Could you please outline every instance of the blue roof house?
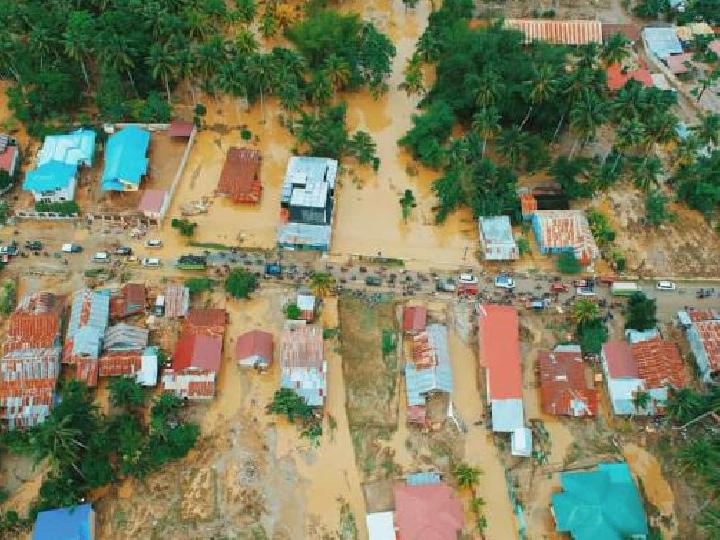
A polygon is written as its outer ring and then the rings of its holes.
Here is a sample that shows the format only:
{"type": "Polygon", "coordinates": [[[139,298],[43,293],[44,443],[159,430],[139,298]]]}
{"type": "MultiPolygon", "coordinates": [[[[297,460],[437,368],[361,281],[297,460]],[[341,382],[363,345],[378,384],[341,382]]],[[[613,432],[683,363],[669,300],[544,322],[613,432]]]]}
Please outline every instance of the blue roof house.
{"type": "Polygon", "coordinates": [[[147,154],[150,140],[150,132],[133,125],[126,127],[109,137],[105,153],[105,165],[101,181],[101,191],[138,191],[142,177],[147,174],[148,162],[147,154]]]}
{"type": "Polygon", "coordinates": [[[42,148],[38,154],[38,167],[52,161],[59,161],[69,165],[73,165],[77,167],[81,165],[91,167],[93,163],[96,135],[95,130],[79,129],[68,134],[58,135],[53,135],[45,137],[42,148]]]}
{"type": "Polygon", "coordinates": [[[619,540],[632,539],[641,540],[647,538],[648,533],[647,520],[642,501],[629,469],[626,463],[614,463],[610,464],[599,464],[597,470],[577,472],[564,472],[559,475],[563,491],[552,495],[552,511],[556,524],[556,531],[569,533],[574,540],[619,540]]]}
{"type": "Polygon", "coordinates": [[[95,513],[90,504],[84,504],[79,506],[62,508],[40,512],[37,517],[31,540],[95,540],[95,513]]]}

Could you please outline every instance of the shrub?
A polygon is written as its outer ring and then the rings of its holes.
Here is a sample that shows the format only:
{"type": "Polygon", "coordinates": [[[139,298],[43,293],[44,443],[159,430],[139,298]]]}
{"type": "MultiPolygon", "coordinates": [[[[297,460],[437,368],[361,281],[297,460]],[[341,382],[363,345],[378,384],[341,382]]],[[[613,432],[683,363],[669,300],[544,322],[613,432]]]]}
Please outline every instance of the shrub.
{"type": "Polygon", "coordinates": [[[582,268],[579,262],[576,258],[574,254],[570,252],[564,252],[559,255],[557,262],[557,268],[561,273],[572,274],[576,274],[580,272],[582,268]]]}

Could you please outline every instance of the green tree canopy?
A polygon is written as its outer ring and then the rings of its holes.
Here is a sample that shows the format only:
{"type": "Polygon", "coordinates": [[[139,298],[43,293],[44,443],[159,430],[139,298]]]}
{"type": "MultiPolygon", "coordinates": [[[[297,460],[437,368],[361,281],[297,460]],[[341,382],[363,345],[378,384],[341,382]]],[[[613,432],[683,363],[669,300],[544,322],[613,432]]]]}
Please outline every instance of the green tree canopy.
{"type": "Polygon", "coordinates": [[[227,277],[225,283],[225,290],[236,298],[249,298],[249,295],[258,287],[257,279],[255,275],[241,268],[234,268],[227,277]]]}
{"type": "Polygon", "coordinates": [[[649,298],[642,292],[635,292],[629,299],[625,316],[626,319],[625,328],[641,331],[654,328],[657,323],[656,310],[656,300],[649,298]]]}

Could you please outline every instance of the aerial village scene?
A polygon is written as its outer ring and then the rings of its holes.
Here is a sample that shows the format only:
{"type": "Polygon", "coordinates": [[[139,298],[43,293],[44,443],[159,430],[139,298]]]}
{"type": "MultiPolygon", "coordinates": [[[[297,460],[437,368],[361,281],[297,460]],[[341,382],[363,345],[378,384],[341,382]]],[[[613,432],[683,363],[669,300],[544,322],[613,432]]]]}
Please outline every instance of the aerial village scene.
{"type": "Polygon", "coordinates": [[[531,540],[720,539],[720,4],[695,0],[287,0],[14,0],[0,6],[0,538],[26,540],[149,539],[531,540]]]}

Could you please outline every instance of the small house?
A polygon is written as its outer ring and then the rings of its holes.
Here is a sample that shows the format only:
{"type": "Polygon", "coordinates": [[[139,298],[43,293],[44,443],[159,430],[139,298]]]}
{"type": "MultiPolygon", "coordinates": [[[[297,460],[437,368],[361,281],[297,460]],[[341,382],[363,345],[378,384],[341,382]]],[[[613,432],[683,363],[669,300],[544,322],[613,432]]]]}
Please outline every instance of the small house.
{"type": "Polygon", "coordinates": [[[193,122],[180,120],[172,120],[169,126],[168,135],[173,139],[189,139],[195,129],[193,122]]]}
{"type": "Polygon", "coordinates": [[[144,386],[154,386],[157,384],[158,370],[158,351],[157,347],[150,346],[139,350],[111,351],[103,354],[98,360],[100,377],[117,376],[133,377],[140,384],[144,386]]]}
{"type": "Polygon", "coordinates": [[[602,44],[602,23],[598,20],[565,20],[543,19],[517,19],[509,18],[505,20],[505,27],[522,32],[525,36],[525,43],[530,43],[534,41],[542,41],[553,44],[577,46],[592,43],[602,44]]]}
{"type": "Polygon", "coordinates": [[[138,351],[144,349],[148,343],[149,333],[148,329],[124,323],[119,323],[107,328],[104,338],[103,347],[105,351],[119,352],[120,351],[138,351]]]}
{"type": "Polygon", "coordinates": [[[424,331],[425,331],[427,324],[427,308],[424,306],[405,306],[403,310],[403,316],[402,329],[405,334],[411,335],[415,335],[424,331]]]}
{"type": "Polygon", "coordinates": [[[464,513],[462,504],[449,486],[439,480],[433,481],[396,483],[394,487],[395,514],[394,520],[397,537],[403,539],[415,539],[428,538],[428,534],[432,530],[432,538],[439,540],[454,540],[458,537],[464,526],[464,513]]]}
{"type": "Polygon", "coordinates": [[[303,398],[309,407],[322,407],[327,393],[327,363],[324,357],[324,350],[322,328],[312,325],[288,325],[282,334],[280,364],[281,368],[281,387],[293,390],[303,398]]]}
{"type": "Polygon", "coordinates": [[[94,540],[96,533],[95,513],[90,503],[75,506],[42,511],[37,514],[31,540],[94,540]]]}
{"type": "Polygon", "coordinates": [[[239,367],[253,368],[265,370],[272,364],[273,356],[273,337],[270,333],[259,330],[254,330],[241,335],[237,340],[235,350],[235,358],[239,367]]]}
{"type": "Polygon", "coordinates": [[[645,49],[650,52],[659,59],[665,61],[667,57],[673,54],[681,54],[684,52],[680,41],[677,35],[675,26],[659,27],[647,27],[643,28],[641,34],[645,45],[645,49]]]}
{"type": "Polygon", "coordinates": [[[0,171],[6,172],[11,179],[15,178],[20,162],[20,153],[17,141],[6,134],[0,134],[0,171]]]}
{"type": "Polygon", "coordinates": [[[582,211],[576,210],[538,210],[532,213],[531,221],[536,239],[542,254],[568,252],[573,253],[578,260],[587,265],[600,256],[600,252],[598,248],[586,217],[582,211]]]}
{"type": "Polygon", "coordinates": [[[567,533],[575,540],[606,539],[645,539],[648,534],[647,518],[643,506],[642,500],[627,463],[600,463],[595,470],[567,472],[560,473],[561,492],[552,494],[551,510],[558,532],[567,533]]]}
{"type": "Polygon", "coordinates": [[[597,392],[587,378],[580,346],[576,345],[559,345],[551,352],[539,352],[538,357],[542,411],[547,414],[577,417],[591,417],[596,415],[598,410],[598,399],[597,392]]]}
{"type": "Polygon", "coordinates": [[[105,164],[101,180],[101,191],[138,191],[142,178],[147,174],[149,160],[147,156],[150,142],[150,133],[146,130],[134,125],[130,125],[109,136],[105,151],[105,164]]]}
{"type": "Polygon", "coordinates": [[[144,314],[146,306],[146,289],[144,284],[136,283],[127,283],[120,289],[119,293],[112,296],[110,302],[110,311],[112,319],[122,319],[136,315],[144,314]]]}
{"type": "Polygon", "coordinates": [[[619,340],[605,343],[602,348],[601,355],[601,360],[606,379],[610,399],[614,415],[624,415],[643,414],[635,406],[635,395],[645,390],[643,381],[640,377],[636,363],[633,358],[631,347],[626,341],[619,340]]]}
{"type": "MultiPolygon", "coordinates": [[[[181,318],[185,317],[189,309],[189,288],[181,284],[170,283],[166,285],[162,298],[163,314],[166,318],[181,318]]],[[[156,301],[156,306],[158,305],[156,301]]]]}
{"type": "Polygon", "coordinates": [[[296,304],[300,313],[300,319],[307,322],[311,322],[315,319],[316,301],[315,296],[309,293],[297,293],[296,304]]]}
{"type": "Polygon", "coordinates": [[[616,34],[622,35],[630,44],[634,44],[640,40],[641,36],[641,30],[639,26],[634,24],[625,24],[607,23],[603,22],[602,26],[603,42],[606,43],[616,34]]]}
{"type": "Polygon", "coordinates": [[[243,148],[231,147],[228,151],[216,190],[217,194],[229,197],[234,203],[256,203],[260,201],[263,189],[260,177],[261,155],[258,150],[243,148]]]}
{"type": "Polygon", "coordinates": [[[641,341],[631,344],[631,352],[637,367],[639,377],[643,382],[644,387],[649,396],[649,403],[644,407],[648,414],[658,414],[664,409],[668,398],[668,386],[675,388],[684,388],[688,382],[684,364],[677,344],[656,337],[651,339],[641,341]]]}
{"type": "Polygon", "coordinates": [[[645,87],[653,87],[654,83],[650,73],[644,63],[634,66],[629,67],[619,63],[614,63],[607,67],[607,84],[609,89],[614,92],[619,90],[625,86],[631,80],[636,81],[645,87]]]}
{"type": "Polygon", "coordinates": [[[166,211],[170,201],[167,191],[162,189],[145,189],[138,205],[138,211],[142,213],[146,218],[157,220],[161,219],[166,211]]]}
{"type": "Polygon", "coordinates": [[[479,226],[480,240],[482,247],[485,260],[497,261],[504,260],[515,260],[519,258],[519,250],[514,238],[510,221],[508,216],[479,217],[479,226]]]}
{"type": "Polygon", "coordinates": [[[103,341],[109,320],[110,310],[110,293],[106,290],[99,290],[83,289],[74,294],[63,352],[63,363],[74,365],[76,370],[75,378],[86,382],[90,386],[97,385],[98,369],[97,361],[103,348],[103,341]]]}

